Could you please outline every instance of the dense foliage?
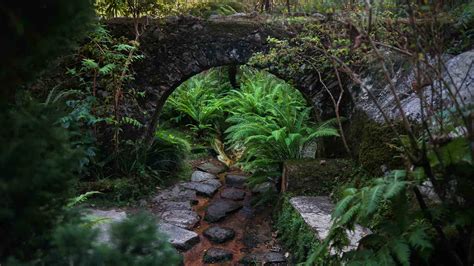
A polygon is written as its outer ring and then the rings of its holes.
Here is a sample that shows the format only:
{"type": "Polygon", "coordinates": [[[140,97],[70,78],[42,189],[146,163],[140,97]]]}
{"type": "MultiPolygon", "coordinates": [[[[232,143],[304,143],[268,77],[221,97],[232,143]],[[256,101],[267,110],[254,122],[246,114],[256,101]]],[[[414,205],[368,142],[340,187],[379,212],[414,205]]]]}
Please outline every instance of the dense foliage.
{"type": "Polygon", "coordinates": [[[0,116],[3,128],[0,133],[0,138],[2,145],[0,160],[1,177],[0,182],[1,199],[0,210],[0,236],[2,240],[0,247],[0,257],[15,255],[25,259],[35,255],[35,251],[48,240],[52,228],[59,220],[63,207],[71,195],[72,187],[77,179],[82,152],[70,142],[71,134],[58,123],[59,116],[56,108],[44,105],[25,97],[15,110],[3,110],[0,116]]]}
{"type": "Polygon", "coordinates": [[[185,83],[171,96],[165,109],[164,117],[182,124],[189,120],[188,128],[195,133],[198,138],[203,139],[212,144],[215,138],[226,140],[226,150],[231,153],[238,153],[239,164],[243,166],[244,170],[255,173],[249,184],[255,185],[272,179],[273,176],[279,176],[280,165],[284,160],[302,158],[305,147],[316,139],[322,137],[339,135],[332,126],[333,120],[316,126],[311,120],[311,108],[307,106],[306,101],[298,91],[267,73],[253,70],[243,67],[239,82],[240,89],[231,89],[227,77],[221,75],[222,70],[213,70],[207,73],[194,77],[185,83]]]}
{"type": "MultiPolygon", "coordinates": [[[[459,85],[445,69],[444,58],[473,49],[474,5],[473,1],[457,0],[432,2],[391,0],[378,2],[346,0],[320,1],[278,0],[209,0],[187,0],[7,1],[0,2],[0,23],[2,30],[0,81],[0,144],[0,265],[181,265],[180,257],[157,230],[155,219],[139,214],[111,227],[111,243],[106,244],[97,242],[98,231],[93,228],[101,222],[76,219],[86,198],[104,199],[108,204],[130,204],[170,181],[174,182],[186,165],[185,161],[194,146],[211,146],[227,164],[234,163],[252,174],[248,184],[278,183],[283,161],[315,156],[316,149],[325,156],[321,137],[339,136],[346,153],[361,169],[346,186],[336,188],[338,202],[334,211],[331,231],[326,239],[319,242],[284,197],[282,212],[277,215],[276,227],[295,261],[315,265],[473,265],[474,220],[473,107],[466,98],[459,97],[469,75],[459,85]],[[329,95],[326,105],[310,106],[294,87],[265,72],[240,67],[236,85],[224,67],[210,70],[188,80],[170,96],[161,118],[161,124],[149,144],[142,139],[148,113],[142,104],[148,94],[133,86],[134,65],[147,58],[141,52],[139,18],[144,16],[160,18],[171,15],[193,15],[206,19],[212,16],[237,14],[241,12],[251,13],[257,21],[275,21],[296,29],[298,33],[286,40],[268,39],[270,50],[253,56],[251,66],[265,69],[297,84],[311,84],[313,91],[329,95]],[[385,120],[383,127],[373,121],[354,126],[349,107],[350,97],[355,90],[365,91],[385,120]],[[420,119],[412,121],[400,105],[401,96],[393,84],[401,68],[410,68],[413,73],[409,92],[419,99],[420,119]],[[393,111],[379,105],[361,78],[369,72],[386,82],[385,93],[394,99],[400,118],[396,122],[386,115],[393,111]],[[135,38],[114,37],[92,18],[103,18],[129,17],[135,20],[135,38]],[[347,232],[360,225],[372,231],[361,240],[358,250],[346,251],[347,232]],[[345,137],[347,127],[355,136],[355,141],[345,137]],[[344,116],[352,120],[346,125],[344,116]],[[255,12],[268,13],[260,17],[255,12]]],[[[275,198],[276,192],[269,188],[268,193],[275,198]]]]}

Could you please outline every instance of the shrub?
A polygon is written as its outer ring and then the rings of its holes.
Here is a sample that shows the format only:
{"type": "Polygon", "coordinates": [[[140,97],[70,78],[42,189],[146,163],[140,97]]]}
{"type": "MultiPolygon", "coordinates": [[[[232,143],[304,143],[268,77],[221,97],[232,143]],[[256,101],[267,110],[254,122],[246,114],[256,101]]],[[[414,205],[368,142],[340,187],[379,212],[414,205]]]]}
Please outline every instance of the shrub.
{"type": "Polygon", "coordinates": [[[0,119],[2,126],[0,133],[0,141],[2,145],[0,152],[0,220],[0,258],[14,255],[21,259],[33,256],[44,244],[62,212],[62,208],[66,203],[70,196],[71,189],[76,179],[75,172],[79,167],[81,152],[69,143],[70,133],[58,124],[59,116],[56,108],[42,105],[30,99],[26,99],[14,109],[6,109],[0,110],[0,119]]]}
{"type": "MultiPolygon", "coordinates": [[[[101,244],[97,242],[98,231],[87,226],[81,223],[71,223],[60,226],[54,231],[52,239],[52,248],[42,259],[29,263],[37,265],[115,265],[121,266],[130,265],[142,266],[149,265],[180,265],[180,257],[176,250],[171,246],[163,235],[158,232],[155,219],[149,215],[143,214],[139,214],[118,223],[112,224],[110,232],[111,236],[111,240],[109,244],[101,244]]],[[[19,265],[18,261],[11,260],[7,265],[19,265]]]]}

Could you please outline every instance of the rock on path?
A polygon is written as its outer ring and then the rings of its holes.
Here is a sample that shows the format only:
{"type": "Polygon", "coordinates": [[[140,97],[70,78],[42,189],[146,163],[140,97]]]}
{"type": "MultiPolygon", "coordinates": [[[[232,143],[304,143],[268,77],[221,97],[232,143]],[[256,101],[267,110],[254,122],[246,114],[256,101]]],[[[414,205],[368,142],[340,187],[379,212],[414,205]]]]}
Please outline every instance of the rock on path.
{"type": "Polygon", "coordinates": [[[176,248],[182,251],[186,251],[196,244],[200,242],[200,239],[197,233],[182,228],[172,224],[166,223],[160,223],[159,226],[160,231],[167,236],[170,243],[176,248]]]}
{"type": "Polygon", "coordinates": [[[198,169],[215,175],[225,172],[227,170],[227,166],[226,166],[222,163],[216,164],[218,163],[216,163],[207,162],[202,164],[197,167],[198,169]]]}
{"type": "Polygon", "coordinates": [[[220,244],[232,239],[235,237],[235,232],[233,229],[225,227],[216,226],[212,226],[207,229],[203,232],[203,235],[211,241],[215,243],[216,243],[220,244]]]}
{"type": "Polygon", "coordinates": [[[229,187],[243,188],[245,187],[245,183],[247,179],[247,177],[245,176],[228,174],[225,179],[226,185],[231,186],[229,187]]]}
{"type": "Polygon", "coordinates": [[[235,202],[230,200],[218,199],[209,204],[205,214],[205,220],[212,223],[220,220],[227,216],[229,214],[243,207],[242,203],[235,202]]]}
{"type": "Polygon", "coordinates": [[[196,191],[198,194],[203,195],[207,197],[212,197],[217,191],[220,186],[216,186],[216,184],[209,184],[198,182],[187,182],[179,184],[184,188],[189,189],[196,191]]]}
{"type": "Polygon", "coordinates": [[[187,229],[193,229],[200,220],[200,219],[199,215],[195,212],[191,210],[182,210],[176,209],[178,210],[171,210],[160,213],[158,215],[162,221],[187,229]]]}
{"type": "Polygon", "coordinates": [[[215,247],[208,249],[205,253],[203,257],[203,262],[206,263],[217,263],[232,260],[233,256],[232,252],[229,251],[224,249],[218,248],[213,248],[215,247]]]}
{"type": "Polygon", "coordinates": [[[243,257],[239,262],[245,265],[287,265],[287,261],[285,256],[283,254],[276,252],[264,252],[262,253],[257,253],[249,254],[243,257]]]}
{"type": "Polygon", "coordinates": [[[221,192],[220,197],[226,199],[235,200],[239,201],[244,199],[246,194],[244,190],[233,188],[226,188],[221,192]]]}
{"type": "Polygon", "coordinates": [[[197,200],[196,191],[183,187],[178,184],[168,189],[166,189],[158,192],[156,196],[152,200],[155,204],[159,205],[168,202],[174,201],[175,202],[184,202],[197,203],[197,200]]]}

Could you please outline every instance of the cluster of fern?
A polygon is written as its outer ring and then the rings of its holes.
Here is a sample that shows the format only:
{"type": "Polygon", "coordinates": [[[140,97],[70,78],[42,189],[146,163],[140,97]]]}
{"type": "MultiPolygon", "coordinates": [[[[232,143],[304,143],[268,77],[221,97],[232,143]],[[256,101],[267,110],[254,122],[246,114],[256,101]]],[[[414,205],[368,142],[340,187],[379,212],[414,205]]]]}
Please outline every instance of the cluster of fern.
{"type": "Polygon", "coordinates": [[[279,166],[284,160],[302,158],[304,149],[307,144],[318,138],[338,135],[337,130],[331,125],[335,122],[331,120],[318,125],[311,121],[311,109],[298,91],[289,85],[281,82],[272,76],[262,72],[248,72],[244,76],[241,90],[230,92],[229,98],[230,114],[226,121],[231,125],[226,131],[228,142],[232,148],[245,150],[240,161],[245,170],[255,173],[250,181],[251,184],[257,184],[266,181],[271,176],[279,176],[279,166]]]}
{"type": "Polygon", "coordinates": [[[165,107],[164,117],[169,121],[173,121],[174,125],[185,125],[200,139],[211,140],[215,138],[225,139],[226,150],[242,152],[239,163],[247,171],[254,173],[249,184],[254,185],[267,181],[272,177],[279,176],[279,166],[284,160],[302,158],[306,146],[321,137],[338,136],[338,132],[333,126],[335,121],[331,120],[318,125],[311,121],[311,110],[306,101],[296,89],[273,76],[265,72],[253,70],[247,67],[242,67],[239,76],[240,88],[232,89],[222,69],[215,69],[191,78],[173,93],[165,107]]]}
{"type": "Polygon", "coordinates": [[[384,177],[374,179],[362,186],[346,188],[332,215],[333,225],[329,235],[308,259],[307,264],[311,265],[317,261],[333,259],[348,265],[411,265],[430,264],[436,261],[442,264],[450,264],[456,257],[458,265],[468,265],[463,263],[469,261],[471,252],[466,244],[470,242],[470,234],[474,218],[474,213],[471,208],[473,200],[472,185],[472,177],[473,165],[468,142],[462,136],[440,146],[437,153],[428,152],[430,166],[438,177],[438,182],[445,182],[443,187],[444,193],[438,193],[439,189],[430,183],[423,167],[416,167],[405,170],[396,170],[384,177]],[[347,243],[346,232],[362,224],[373,231],[359,242],[359,249],[346,252],[343,248],[347,243]],[[449,167],[449,174],[446,175],[445,167],[449,167]],[[449,245],[455,243],[454,247],[449,245]]]}

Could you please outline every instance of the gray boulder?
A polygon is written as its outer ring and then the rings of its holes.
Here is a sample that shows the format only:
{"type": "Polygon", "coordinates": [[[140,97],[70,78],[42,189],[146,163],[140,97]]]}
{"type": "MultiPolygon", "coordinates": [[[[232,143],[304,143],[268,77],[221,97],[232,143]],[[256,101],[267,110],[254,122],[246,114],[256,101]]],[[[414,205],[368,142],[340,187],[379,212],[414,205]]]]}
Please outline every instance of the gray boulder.
{"type": "MultiPolygon", "coordinates": [[[[297,197],[290,198],[290,203],[294,208],[298,212],[309,227],[312,228],[315,233],[316,238],[322,241],[328,236],[332,223],[331,215],[334,208],[334,205],[327,196],[318,196],[314,197],[306,196],[301,196],[297,197]]],[[[353,231],[346,231],[349,241],[349,245],[342,251],[348,251],[357,249],[358,243],[362,238],[370,233],[370,230],[357,225],[353,231]]]]}
{"type": "MultiPolygon", "coordinates": [[[[445,68],[442,74],[442,80],[446,82],[433,81],[433,88],[428,83],[424,83],[422,88],[417,88],[417,90],[423,90],[428,102],[435,103],[434,108],[447,107],[452,106],[452,100],[449,96],[449,91],[453,92],[458,89],[457,99],[463,99],[466,105],[473,102],[474,86],[474,67],[471,65],[474,60],[474,49],[452,57],[446,54],[443,59],[445,68]],[[432,95],[432,88],[436,91],[436,95],[432,95]]],[[[403,67],[407,62],[398,56],[386,51],[384,54],[387,60],[392,62],[396,66],[400,66],[395,71],[392,81],[401,103],[402,108],[409,118],[415,120],[420,120],[421,116],[420,102],[414,89],[414,84],[416,84],[416,77],[414,68],[407,69],[403,67]]],[[[390,91],[389,84],[384,78],[379,65],[375,64],[373,67],[363,79],[363,86],[371,91],[382,108],[387,111],[388,118],[397,120],[401,118],[400,110],[396,107],[396,102],[395,98],[390,91]]],[[[385,122],[380,112],[365,90],[358,91],[354,90],[352,93],[356,109],[363,111],[370,118],[378,122],[385,122]]],[[[422,70],[432,76],[436,77],[435,73],[427,67],[422,66],[422,70]]],[[[430,63],[435,65],[434,60],[430,63]]]]}
{"type": "Polygon", "coordinates": [[[158,226],[160,231],[168,237],[168,241],[176,248],[182,251],[188,250],[201,241],[197,233],[182,228],[172,224],[166,223],[160,223],[158,226]]]}

